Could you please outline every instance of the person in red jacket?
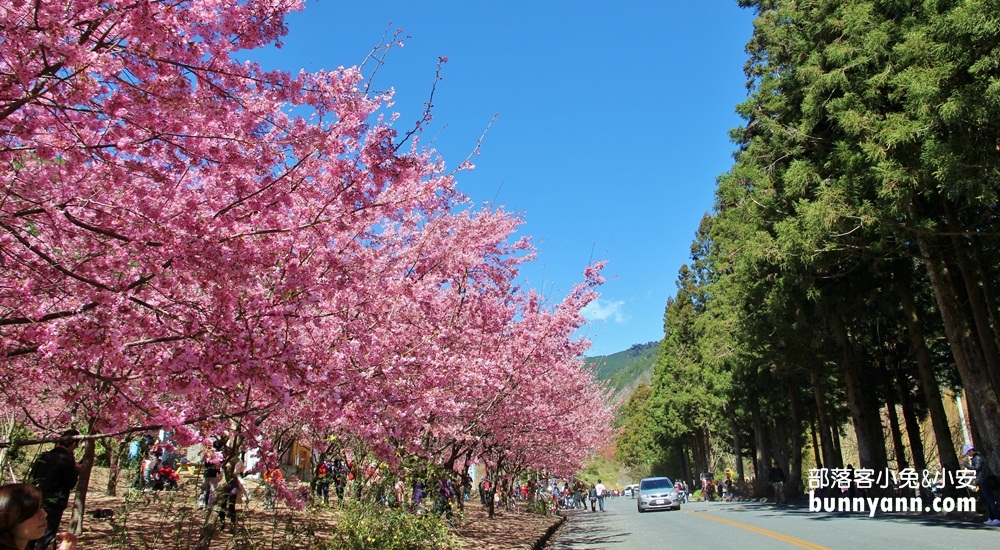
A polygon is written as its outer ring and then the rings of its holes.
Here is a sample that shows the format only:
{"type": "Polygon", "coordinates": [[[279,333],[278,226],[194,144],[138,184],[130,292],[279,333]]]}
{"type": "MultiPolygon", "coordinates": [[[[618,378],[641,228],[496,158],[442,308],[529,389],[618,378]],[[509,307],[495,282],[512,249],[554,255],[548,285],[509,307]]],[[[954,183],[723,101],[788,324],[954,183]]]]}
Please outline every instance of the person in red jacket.
{"type": "Polygon", "coordinates": [[[281,469],[274,465],[263,471],[262,478],[265,487],[263,508],[267,510],[273,510],[275,506],[276,486],[282,482],[284,477],[281,469]]]}

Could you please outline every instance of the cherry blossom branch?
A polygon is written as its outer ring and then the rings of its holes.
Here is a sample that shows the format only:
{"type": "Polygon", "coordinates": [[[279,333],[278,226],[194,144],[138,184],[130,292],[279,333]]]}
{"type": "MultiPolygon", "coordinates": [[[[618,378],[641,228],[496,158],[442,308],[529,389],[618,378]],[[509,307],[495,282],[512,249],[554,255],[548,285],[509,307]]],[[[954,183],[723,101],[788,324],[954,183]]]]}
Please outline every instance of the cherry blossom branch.
{"type": "Polygon", "coordinates": [[[472,157],[480,154],[480,149],[486,135],[492,126],[498,119],[499,113],[495,113],[481,135],[477,140],[475,147],[469,154],[451,173],[451,175],[455,175],[458,171],[471,169],[475,167],[471,162],[472,157]]]}
{"type": "Polygon", "coordinates": [[[290,175],[310,157],[316,152],[314,151],[297,160],[296,163],[270,182],[259,189],[246,196],[240,198],[223,208],[212,217],[216,220],[231,210],[250,199],[263,193],[276,185],[290,175]]]}
{"type": "Polygon", "coordinates": [[[17,230],[0,221],[0,228],[4,229],[26,248],[32,252],[46,263],[61,273],[73,279],[106,291],[113,292],[113,289],[97,281],[79,275],[64,267],[37,247],[23,238],[17,230]]]}
{"type": "MultiPolygon", "coordinates": [[[[188,426],[204,422],[213,421],[229,420],[250,414],[268,411],[278,408],[280,404],[267,404],[236,412],[213,415],[207,415],[187,420],[179,424],[172,426],[164,424],[153,424],[134,427],[109,433],[102,433],[73,436],[71,441],[78,441],[101,440],[118,437],[135,433],[155,431],[176,426],[188,426]]],[[[60,441],[60,437],[51,437],[6,441],[0,441],[0,448],[7,448],[15,446],[35,445],[60,441]]],[[[305,392],[297,392],[300,394],[305,392]]]]}
{"type": "MultiPolygon", "coordinates": [[[[363,87],[363,91],[366,97],[367,97],[370,86],[378,70],[385,62],[387,56],[393,45],[402,47],[403,41],[398,39],[403,30],[401,29],[396,29],[391,40],[386,43],[385,38],[392,24],[391,20],[387,25],[380,40],[380,44],[373,47],[359,66],[363,69],[369,60],[375,59],[375,67],[372,71],[363,87]],[[382,49],[382,54],[376,60],[375,53],[382,49]]],[[[409,39],[411,36],[406,36],[404,40],[409,39]]]]}
{"type": "Polygon", "coordinates": [[[409,131],[405,135],[393,149],[396,153],[401,148],[403,144],[407,143],[413,135],[422,130],[425,125],[432,119],[433,100],[438,82],[444,78],[441,75],[443,65],[448,61],[448,57],[440,56],[435,71],[435,76],[427,102],[425,104],[421,119],[416,122],[413,128],[409,131]]]}
{"type": "Polygon", "coordinates": [[[4,319],[0,319],[0,326],[37,323],[42,323],[58,319],[74,316],[91,310],[100,305],[96,302],[90,302],[72,310],[68,310],[50,313],[34,319],[27,317],[17,317],[4,319]]]}

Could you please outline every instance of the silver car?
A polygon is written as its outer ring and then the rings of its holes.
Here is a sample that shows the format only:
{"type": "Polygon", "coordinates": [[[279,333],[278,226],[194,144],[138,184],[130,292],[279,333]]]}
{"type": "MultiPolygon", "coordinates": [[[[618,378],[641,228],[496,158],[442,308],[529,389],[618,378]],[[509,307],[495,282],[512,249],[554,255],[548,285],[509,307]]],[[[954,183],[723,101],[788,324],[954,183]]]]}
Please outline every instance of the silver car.
{"type": "Polygon", "coordinates": [[[640,513],[650,510],[674,509],[681,510],[680,494],[670,479],[665,477],[652,477],[641,479],[638,489],[637,509],[640,513]]]}

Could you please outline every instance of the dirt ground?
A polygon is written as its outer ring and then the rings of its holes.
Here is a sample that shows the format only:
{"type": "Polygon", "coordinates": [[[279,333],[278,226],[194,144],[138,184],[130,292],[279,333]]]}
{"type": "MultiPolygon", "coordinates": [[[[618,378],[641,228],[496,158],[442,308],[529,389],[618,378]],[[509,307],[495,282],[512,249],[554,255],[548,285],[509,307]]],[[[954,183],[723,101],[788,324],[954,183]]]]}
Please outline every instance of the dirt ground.
{"type": "MultiPolygon", "coordinates": [[[[95,470],[87,500],[87,512],[80,541],[80,550],[113,549],[193,550],[198,541],[202,526],[206,520],[216,526],[216,511],[206,512],[197,508],[196,497],[200,480],[183,477],[178,491],[156,491],[143,493],[122,489],[115,498],[104,495],[107,479],[105,471],[95,470]],[[114,511],[108,517],[93,517],[104,510],[114,511]]],[[[313,507],[303,511],[295,511],[279,504],[276,510],[264,510],[255,482],[250,481],[251,499],[239,506],[237,529],[232,533],[228,529],[215,532],[210,549],[215,550],[260,548],[279,549],[313,548],[327,538],[337,520],[335,507],[313,507]]],[[[542,516],[522,511],[498,512],[494,519],[488,518],[486,509],[474,499],[465,503],[465,511],[455,516],[451,522],[463,548],[496,550],[532,548],[561,518],[554,516],[542,516]]],[[[63,519],[63,526],[68,527],[70,513],[68,509],[63,519]]]]}

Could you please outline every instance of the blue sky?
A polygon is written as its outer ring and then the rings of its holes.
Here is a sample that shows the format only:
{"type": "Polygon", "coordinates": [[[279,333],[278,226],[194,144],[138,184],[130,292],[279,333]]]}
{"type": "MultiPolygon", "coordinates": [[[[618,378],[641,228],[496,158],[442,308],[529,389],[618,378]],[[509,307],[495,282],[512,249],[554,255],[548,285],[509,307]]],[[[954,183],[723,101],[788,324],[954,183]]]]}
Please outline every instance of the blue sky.
{"type": "Polygon", "coordinates": [[[484,139],[473,171],[460,173],[459,188],[477,204],[493,202],[525,218],[522,234],[531,236],[539,257],[523,270],[524,285],[538,289],[555,303],[582,279],[583,268],[592,260],[608,260],[601,298],[586,312],[590,321],[581,334],[594,342],[589,355],[609,354],[663,337],[662,318],[667,299],[675,293],[678,268],[690,259],[690,245],[701,217],[712,208],[715,179],[730,168],[734,149],[727,132],[741,123],[733,109],[745,98],[744,47],[752,32],[752,12],[738,8],[735,0],[596,2],[586,0],[541,2],[395,1],[337,3],[308,0],[304,11],[290,16],[283,48],[254,54],[268,68],[319,70],[360,64],[387,30],[402,29],[406,45],[393,49],[372,80],[374,89],[394,88],[399,131],[404,132],[420,117],[440,55],[449,58],[434,97],[434,120],[424,136],[452,167],[464,161],[495,114],[497,118],[484,139]]]}

